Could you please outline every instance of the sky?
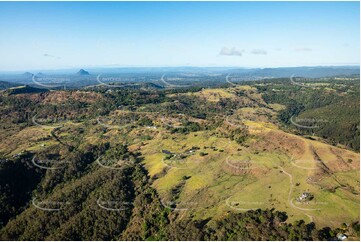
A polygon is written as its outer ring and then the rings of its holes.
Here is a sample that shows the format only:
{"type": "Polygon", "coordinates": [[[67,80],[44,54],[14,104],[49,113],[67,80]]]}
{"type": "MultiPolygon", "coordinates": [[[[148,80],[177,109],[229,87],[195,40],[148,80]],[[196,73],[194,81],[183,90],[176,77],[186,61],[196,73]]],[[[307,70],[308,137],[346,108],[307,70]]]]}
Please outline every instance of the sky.
{"type": "Polygon", "coordinates": [[[61,69],[66,68],[107,67],[137,67],[196,66],[269,67],[333,65],[359,65],[360,55],[360,2],[0,2],[0,71],[61,69]]]}

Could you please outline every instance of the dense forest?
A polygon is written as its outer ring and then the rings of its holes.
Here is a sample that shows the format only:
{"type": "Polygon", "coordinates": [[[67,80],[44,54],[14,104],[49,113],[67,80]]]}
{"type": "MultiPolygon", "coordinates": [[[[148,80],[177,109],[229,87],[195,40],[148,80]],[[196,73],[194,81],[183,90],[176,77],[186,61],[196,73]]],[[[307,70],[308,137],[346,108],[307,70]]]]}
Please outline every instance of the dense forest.
{"type": "MultiPolygon", "coordinates": [[[[294,85],[287,79],[281,79],[270,85],[257,87],[263,94],[264,100],[268,103],[278,103],[286,106],[286,109],[279,113],[279,119],[291,129],[296,129],[296,133],[307,134],[315,134],[327,140],[334,145],[340,143],[352,149],[359,151],[360,143],[359,117],[360,113],[359,105],[360,89],[359,80],[350,81],[334,80],[329,84],[321,88],[310,88],[307,84],[312,85],[312,80],[305,81],[303,85],[294,85]],[[304,125],[296,126],[291,123],[291,118],[296,116],[302,121],[304,121],[304,125]]],[[[318,80],[321,84],[327,82],[318,80]]]]}

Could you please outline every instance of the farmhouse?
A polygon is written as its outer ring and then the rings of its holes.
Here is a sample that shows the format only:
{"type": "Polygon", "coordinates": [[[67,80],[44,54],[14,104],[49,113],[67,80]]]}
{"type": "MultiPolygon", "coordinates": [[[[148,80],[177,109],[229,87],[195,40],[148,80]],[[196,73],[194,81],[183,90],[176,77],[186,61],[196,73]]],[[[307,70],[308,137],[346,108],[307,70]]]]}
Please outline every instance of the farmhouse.
{"type": "Polygon", "coordinates": [[[307,201],[312,200],[314,196],[310,193],[308,192],[303,192],[296,200],[299,202],[307,201]]]}
{"type": "Polygon", "coordinates": [[[341,240],[342,241],[348,238],[349,237],[345,234],[341,234],[337,235],[338,240],[341,240]]]}

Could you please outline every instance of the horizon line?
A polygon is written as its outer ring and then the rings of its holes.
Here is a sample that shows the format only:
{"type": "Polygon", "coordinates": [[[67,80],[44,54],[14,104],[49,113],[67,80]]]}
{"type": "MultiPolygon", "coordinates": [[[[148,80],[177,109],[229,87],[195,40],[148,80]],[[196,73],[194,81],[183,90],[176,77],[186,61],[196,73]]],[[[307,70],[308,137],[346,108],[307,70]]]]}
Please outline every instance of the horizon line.
{"type": "Polygon", "coordinates": [[[235,66],[214,66],[210,65],[204,66],[190,65],[168,66],[123,66],[119,65],[119,66],[114,65],[114,66],[109,65],[99,66],[95,66],[73,67],[65,67],[54,69],[47,69],[33,68],[29,69],[7,70],[0,70],[0,73],[17,73],[24,72],[22,73],[29,72],[35,72],[58,71],[63,71],[78,70],[82,69],[87,70],[102,68],[103,69],[126,69],[130,68],[139,69],[150,69],[155,68],[153,69],[162,68],[198,68],[203,69],[210,68],[208,69],[215,68],[229,68],[236,69],[234,68],[245,69],[266,69],[289,68],[313,67],[360,67],[360,63],[352,63],[348,64],[336,64],[314,65],[306,65],[284,66],[257,67],[235,66]]]}

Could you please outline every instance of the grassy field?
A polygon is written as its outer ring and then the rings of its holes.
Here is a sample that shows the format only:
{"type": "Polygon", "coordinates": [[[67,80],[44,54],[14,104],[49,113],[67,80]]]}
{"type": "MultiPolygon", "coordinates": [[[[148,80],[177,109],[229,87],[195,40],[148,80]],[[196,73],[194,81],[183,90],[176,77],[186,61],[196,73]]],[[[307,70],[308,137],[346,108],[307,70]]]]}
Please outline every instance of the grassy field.
{"type": "Polygon", "coordinates": [[[160,134],[157,138],[150,141],[141,149],[144,158],[144,163],[151,177],[155,178],[153,185],[158,191],[163,199],[172,201],[179,205],[184,216],[191,216],[195,218],[222,217],[229,211],[236,211],[240,212],[258,208],[274,208],[288,212],[290,221],[302,219],[307,222],[314,221],[319,226],[338,226],[343,222],[350,222],[359,218],[359,199],[358,194],[353,194],[350,189],[359,190],[359,154],[293,135],[280,131],[274,124],[250,121],[245,124],[250,126],[251,134],[255,136],[254,140],[263,139],[263,143],[250,140],[248,147],[243,146],[224,138],[212,137],[209,131],[198,132],[185,135],[176,135],[171,138],[160,134]],[[286,136],[290,139],[296,139],[302,146],[301,150],[291,147],[287,150],[260,151],[272,142],[281,140],[279,145],[283,146],[281,136],[286,136]],[[201,148],[181,162],[164,162],[166,155],[160,151],[166,150],[176,153],[181,153],[195,145],[201,148]],[[297,202],[296,198],[306,191],[314,195],[314,199],[306,203],[297,202]],[[325,173],[320,167],[320,162],[314,159],[316,152],[330,173],[325,173]],[[346,160],[352,159],[355,161],[345,167],[339,167],[339,158],[346,160]],[[271,132],[273,137],[266,139],[271,132]],[[201,156],[201,152],[208,154],[201,156]]]}

